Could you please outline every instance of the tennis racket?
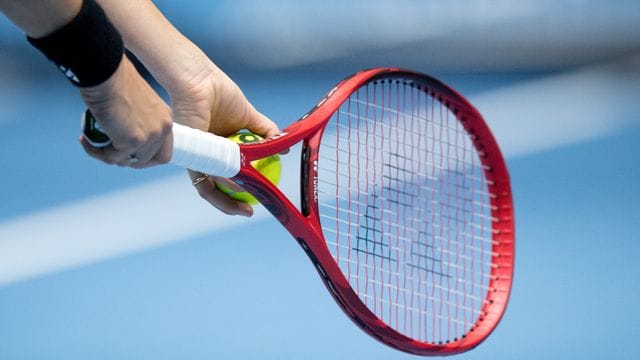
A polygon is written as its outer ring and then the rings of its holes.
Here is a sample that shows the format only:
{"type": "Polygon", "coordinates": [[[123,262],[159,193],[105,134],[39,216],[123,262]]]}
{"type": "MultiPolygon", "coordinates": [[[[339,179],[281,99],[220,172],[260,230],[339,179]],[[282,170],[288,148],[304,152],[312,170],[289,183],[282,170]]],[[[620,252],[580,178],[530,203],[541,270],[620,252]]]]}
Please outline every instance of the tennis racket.
{"type": "MultiPolygon", "coordinates": [[[[291,234],[310,258],[331,295],[346,314],[364,331],[381,342],[399,350],[420,355],[445,355],[459,353],[474,348],[493,331],[505,311],[512,282],[514,258],[514,225],[512,199],[508,171],[497,143],[479,112],[456,91],[430,76],[395,68],[379,68],[360,72],[340,82],[309,112],[278,135],[255,143],[239,145],[225,138],[173,124],[174,143],[172,163],[201,172],[230,178],[256,197],[291,234]],[[251,165],[251,161],[279,153],[301,142],[300,208],[251,165]]],[[[87,129],[95,129],[95,120],[86,112],[87,129]]],[[[96,137],[94,132],[85,130],[85,136],[96,137]]]]}

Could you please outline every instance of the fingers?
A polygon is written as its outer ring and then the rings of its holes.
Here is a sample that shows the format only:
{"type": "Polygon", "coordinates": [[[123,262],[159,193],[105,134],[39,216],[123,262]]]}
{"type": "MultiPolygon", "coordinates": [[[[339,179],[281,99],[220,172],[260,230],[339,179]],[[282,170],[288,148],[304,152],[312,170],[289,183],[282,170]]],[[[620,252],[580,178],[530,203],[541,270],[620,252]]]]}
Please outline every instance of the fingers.
{"type": "Polygon", "coordinates": [[[213,179],[213,178],[201,173],[189,170],[189,176],[199,195],[205,200],[224,213],[230,215],[239,215],[247,217],[251,217],[253,214],[253,210],[252,206],[246,203],[239,201],[233,199],[217,188],[213,179]]]}
{"type": "MultiPolygon", "coordinates": [[[[250,117],[251,117],[248,123],[247,128],[250,132],[260,135],[266,138],[271,137],[277,135],[280,131],[277,124],[261,113],[256,110],[251,106],[250,117]]],[[[279,153],[284,155],[289,153],[289,149],[287,149],[279,153]]]]}
{"type": "Polygon", "coordinates": [[[171,134],[172,120],[172,113],[169,107],[140,75],[128,59],[124,56],[118,68],[108,80],[96,86],[80,88],[80,92],[85,102],[105,132],[111,140],[111,145],[98,149],[93,148],[87,141],[81,140],[82,147],[90,156],[106,163],[137,168],[144,168],[170,161],[172,140],[171,134]]]}
{"type": "Polygon", "coordinates": [[[275,135],[279,133],[280,131],[277,125],[271,120],[265,116],[261,113],[254,110],[255,114],[253,115],[254,117],[251,122],[248,123],[247,128],[250,131],[256,134],[260,135],[264,137],[270,137],[275,135]]]}
{"type": "Polygon", "coordinates": [[[277,125],[273,121],[263,114],[255,109],[255,107],[244,97],[245,104],[244,121],[248,130],[256,134],[260,135],[264,137],[269,137],[275,135],[279,133],[279,129],[277,125]]]}
{"type": "Polygon", "coordinates": [[[130,167],[139,169],[166,163],[170,161],[172,142],[168,140],[166,136],[153,138],[149,141],[145,142],[138,146],[129,146],[119,149],[112,145],[104,147],[93,147],[82,135],[79,140],[81,145],[87,154],[92,157],[108,164],[130,167]]]}
{"type": "Polygon", "coordinates": [[[120,159],[120,161],[115,163],[120,166],[127,166],[140,169],[169,162],[171,155],[172,140],[171,142],[168,136],[163,134],[163,135],[151,137],[151,139],[142,143],[142,145],[135,149],[131,148],[127,150],[117,150],[113,147],[105,149],[105,155],[120,159]],[[125,155],[124,159],[121,157],[125,155]]]}

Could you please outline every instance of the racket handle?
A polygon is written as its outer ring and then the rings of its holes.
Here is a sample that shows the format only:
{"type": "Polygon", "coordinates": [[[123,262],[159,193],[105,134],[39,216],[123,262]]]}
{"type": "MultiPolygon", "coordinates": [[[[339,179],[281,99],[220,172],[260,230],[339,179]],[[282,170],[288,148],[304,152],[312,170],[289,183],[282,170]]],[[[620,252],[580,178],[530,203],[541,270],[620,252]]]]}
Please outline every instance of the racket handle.
{"type": "MultiPolygon", "coordinates": [[[[240,170],[241,158],[239,145],[229,139],[206,132],[175,123],[172,124],[173,145],[170,163],[185,168],[216,176],[227,177],[232,177],[238,174],[240,170]]],[[[86,110],[82,117],[82,130],[84,138],[94,147],[105,147],[110,145],[111,141],[90,111],[86,110]]]]}

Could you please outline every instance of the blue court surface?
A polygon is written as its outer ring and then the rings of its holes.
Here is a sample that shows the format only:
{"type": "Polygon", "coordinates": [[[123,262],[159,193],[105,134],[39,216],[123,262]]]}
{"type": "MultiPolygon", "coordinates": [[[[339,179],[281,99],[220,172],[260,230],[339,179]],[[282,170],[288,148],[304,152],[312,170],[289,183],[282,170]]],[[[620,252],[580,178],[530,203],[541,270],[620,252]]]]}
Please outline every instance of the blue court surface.
{"type": "MultiPolygon", "coordinates": [[[[636,339],[640,331],[640,189],[640,114],[637,107],[640,90],[640,46],[639,5],[623,0],[616,10],[593,1],[574,2],[526,1],[518,8],[502,1],[492,17],[485,1],[462,1],[441,10],[436,2],[399,1],[434,20],[416,36],[406,36],[412,16],[395,29],[373,26],[387,37],[382,40],[352,25],[349,39],[319,23],[326,20],[339,29],[343,21],[359,22],[358,18],[340,13],[340,2],[328,1],[335,11],[321,10],[316,2],[281,2],[278,12],[257,1],[185,2],[156,1],[157,5],[234,78],[257,108],[284,127],[306,112],[336,82],[360,68],[395,64],[435,75],[466,95],[484,115],[504,151],[511,174],[516,214],[516,271],[510,305],[495,332],[477,348],[455,359],[640,359],[636,339]],[[314,40],[326,57],[299,49],[314,40]],[[247,29],[235,24],[249,16],[259,16],[247,29]],[[452,18],[448,22],[433,14],[446,9],[452,18]],[[476,37],[482,32],[490,39],[480,47],[476,37]],[[278,17],[280,27],[267,22],[266,15],[278,17]],[[269,33],[273,42],[271,51],[263,42],[269,33]],[[248,55],[251,46],[262,62],[248,55]],[[476,6],[472,13],[462,5],[476,6]]],[[[108,166],[87,158],[78,143],[80,114],[85,107],[76,92],[45,59],[27,46],[18,30],[2,18],[0,34],[0,359],[416,359],[383,345],[361,332],[340,310],[325,289],[311,263],[288,233],[259,206],[253,219],[224,216],[200,200],[183,170],[168,166],[139,171],[108,166]]],[[[386,2],[373,1],[368,16],[390,7],[386,2]]],[[[291,153],[284,166],[297,166],[297,154],[291,153]]],[[[403,13],[392,9],[386,14],[397,21],[403,13]]],[[[283,179],[285,188],[298,180],[293,177],[283,179]]],[[[366,8],[356,2],[343,11],[366,8]]]]}

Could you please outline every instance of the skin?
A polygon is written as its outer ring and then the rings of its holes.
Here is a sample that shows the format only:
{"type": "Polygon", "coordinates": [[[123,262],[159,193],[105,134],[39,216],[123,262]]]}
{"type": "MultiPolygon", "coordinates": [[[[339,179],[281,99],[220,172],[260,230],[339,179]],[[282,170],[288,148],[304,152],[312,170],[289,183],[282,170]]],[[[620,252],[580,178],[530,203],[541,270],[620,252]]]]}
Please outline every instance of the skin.
{"type": "MultiPolygon", "coordinates": [[[[170,132],[172,120],[171,110],[138,73],[128,59],[124,56],[117,70],[108,80],[96,86],[80,88],[80,93],[89,108],[100,119],[102,125],[113,141],[113,145],[98,151],[90,152],[91,155],[107,163],[141,168],[168,162],[171,155],[171,141],[170,132]],[[128,159],[132,153],[140,160],[135,164],[131,164],[128,159]]],[[[0,0],[0,10],[29,36],[37,38],[46,36],[70,22],[79,13],[83,0],[0,0]]]]}
{"type": "MultiPolygon", "coordinates": [[[[169,162],[172,139],[170,129],[172,120],[188,126],[227,137],[243,128],[268,138],[278,133],[277,126],[253,107],[236,84],[222,71],[194,44],[180,33],[149,0],[97,0],[120,32],[125,42],[125,46],[134,53],[169,94],[171,99],[171,107],[167,106],[136,71],[132,64],[125,58],[111,78],[98,86],[81,89],[81,95],[112,140],[112,146],[101,149],[92,148],[84,139],[79,140],[88,155],[107,163],[140,168],[169,162]],[[128,158],[132,153],[141,160],[135,164],[129,163],[128,158]]],[[[69,22],[79,11],[82,0],[0,0],[0,10],[29,35],[35,37],[45,36],[69,22]]],[[[196,187],[201,197],[226,214],[250,216],[254,213],[250,205],[232,199],[216,188],[215,182],[225,182],[228,187],[234,186],[228,180],[216,177],[210,177],[196,187]]],[[[188,171],[192,180],[204,174],[188,171]]]]}

